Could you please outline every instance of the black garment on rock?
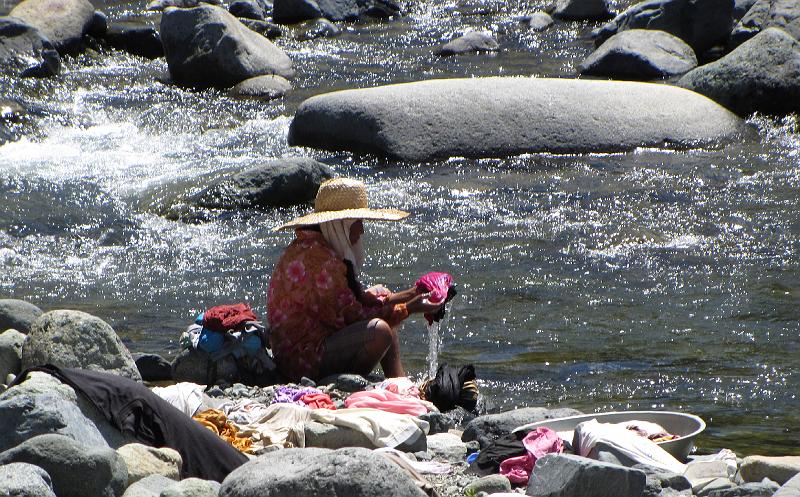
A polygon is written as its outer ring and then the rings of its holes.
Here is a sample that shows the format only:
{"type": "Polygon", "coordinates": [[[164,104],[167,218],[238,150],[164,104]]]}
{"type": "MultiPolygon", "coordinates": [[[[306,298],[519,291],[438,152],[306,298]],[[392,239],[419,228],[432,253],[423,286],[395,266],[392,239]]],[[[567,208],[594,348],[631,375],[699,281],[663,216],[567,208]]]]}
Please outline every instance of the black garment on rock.
{"type": "Polygon", "coordinates": [[[424,383],[421,390],[425,400],[432,402],[440,411],[445,412],[459,406],[470,412],[474,412],[477,405],[478,395],[477,387],[474,381],[476,377],[473,365],[467,365],[457,369],[442,363],[437,370],[435,378],[424,383]]]}
{"type": "Polygon", "coordinates": [[[133,436],[141,443],[158,448],[169,447],[179,452],[182,458],[181,478],[194,477],[221,482],[229,473],[249,460],[246,456],[206,428],[161,398],[144,385],[124,377],[108,373],[45,365],[27,369],[18,375],[11,386],[22,382],[30,371],[41,371],[52,375],[86,397],[110,423],[124,433],[133,436]]]}
{"type": "Polygon", "coordinates": [[[500,465],[503,461],[509,458],[525,455],[527,453],[522,441],[527,434],[525,431],[511,433],[500,437],[478,453],[478,457],[468,466],[470,471],[480,476],[485,476],[498,473],[500,465]]]}

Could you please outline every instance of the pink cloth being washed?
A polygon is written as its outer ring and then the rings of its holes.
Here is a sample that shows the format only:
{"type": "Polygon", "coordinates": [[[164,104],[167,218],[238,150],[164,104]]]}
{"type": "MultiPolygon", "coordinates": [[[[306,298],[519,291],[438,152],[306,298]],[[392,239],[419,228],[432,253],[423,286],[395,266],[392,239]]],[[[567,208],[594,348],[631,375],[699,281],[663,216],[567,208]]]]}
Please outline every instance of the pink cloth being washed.
{"type": "Polygon", "coordinates": [[[500,474],[507,476],[509,480],[512,484],[527,484],[535,463],[537,459],[548,453],[563,453],[563,442],[556,432],[545,427],[540,427],[526,435],[522,442],[527,452],[527,455],[509,458],[503,461],[500,465],[500,474]]]}
{"type": "Polygon", "coordinates": [[[419,399],[420,397],[420,393],[419,389],[411,379],[407,377],[395,377],[393,378],[388,378],[378,385],[378,389],[386,390],[404,397],[413,397],[419,399]]]}
{"type": "Polygon", "coordinates": [[[430,293],[429,301],[433,303],[438,303],[444,301],[447,297],[449,289],[452,285],[453,280],[451,275],[447,273],[437,272],[429,272],[418,279],[415,285],[417,288],[430,293]]]}
{"type": "Polygon", "coordinates": [[[345,401],[345,407],[350,408],[371,408],[399,414],[409,414],[413,416],[418,416],[428,412],[427,407],[418,400],[410,397],[402,396],[386,390],[375,389],[353,393],[345,401]]]}

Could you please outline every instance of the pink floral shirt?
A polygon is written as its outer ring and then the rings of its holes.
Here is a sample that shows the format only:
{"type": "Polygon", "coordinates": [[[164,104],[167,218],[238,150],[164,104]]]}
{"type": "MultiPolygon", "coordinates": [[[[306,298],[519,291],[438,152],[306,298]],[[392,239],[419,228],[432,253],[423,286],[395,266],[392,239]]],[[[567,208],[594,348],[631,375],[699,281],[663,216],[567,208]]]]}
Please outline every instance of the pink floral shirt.
{"type": "Polygon", "coordinates": [[[366,292],[357,297],[347,284],[347,266],[328,244],[319,231],[297,229],[295,240],[291,243],[279,260],[273,272],[268,289],[268,311],[267,316],[270,327],[271,346],[280,371],[293,381],[298,381],[303,375],[316,380],[324,353],[325,338],[353,323],[374,318],[383,318],[393,327],[407,317],[408,313],[404,304],[383,304],[382,299],[366,292]]]}

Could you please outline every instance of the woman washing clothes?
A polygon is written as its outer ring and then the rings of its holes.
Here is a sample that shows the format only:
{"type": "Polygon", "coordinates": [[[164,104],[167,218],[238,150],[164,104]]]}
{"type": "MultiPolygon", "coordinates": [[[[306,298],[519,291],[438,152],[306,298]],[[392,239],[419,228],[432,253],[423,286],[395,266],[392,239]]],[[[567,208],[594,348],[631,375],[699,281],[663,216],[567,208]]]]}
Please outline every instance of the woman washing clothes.
{"type": "Polygon", "coordinates": [[[269,284],[267,317],[271,330],[271,346],[279,370],[290,380],[297,381],[304,376],[316,380],[332,374],[349,373],[367,375],[380,363],[386,377],[406,376],[401,360],[397,330],[410,313],[434,313],[441,305],[428,302],[425,294],[416,287],[393,293],[382,287],[363,289],[357,278],[364,260],[361,237],[364,231],[363,220],[396,221],[405,218],[409,213],[391,209],[369,209],[365,185],[354,179],[338,178],[322,183],[316,196],[314,212],[277,227],[273,231],[294,228],[296,237],[283,254],[276,265],[269,284]]]}

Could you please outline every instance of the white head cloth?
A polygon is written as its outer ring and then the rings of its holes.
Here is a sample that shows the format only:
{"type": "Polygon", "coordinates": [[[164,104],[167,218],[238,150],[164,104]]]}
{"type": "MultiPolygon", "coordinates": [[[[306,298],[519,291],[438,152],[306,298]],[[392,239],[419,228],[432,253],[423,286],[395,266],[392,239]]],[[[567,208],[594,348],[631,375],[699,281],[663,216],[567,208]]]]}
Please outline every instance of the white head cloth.
{"type": "Polygon", "coordinates": [[[364,252],[361,236],[355,245],[350,243],[350,227],[357,221],[350,219],[348,220],[337,220],[320,223],[320,227],[324,238],[334,250],[342,259],[350,261],[353,265],[354,271],[358,274],[364,262],[364,252]]]}

